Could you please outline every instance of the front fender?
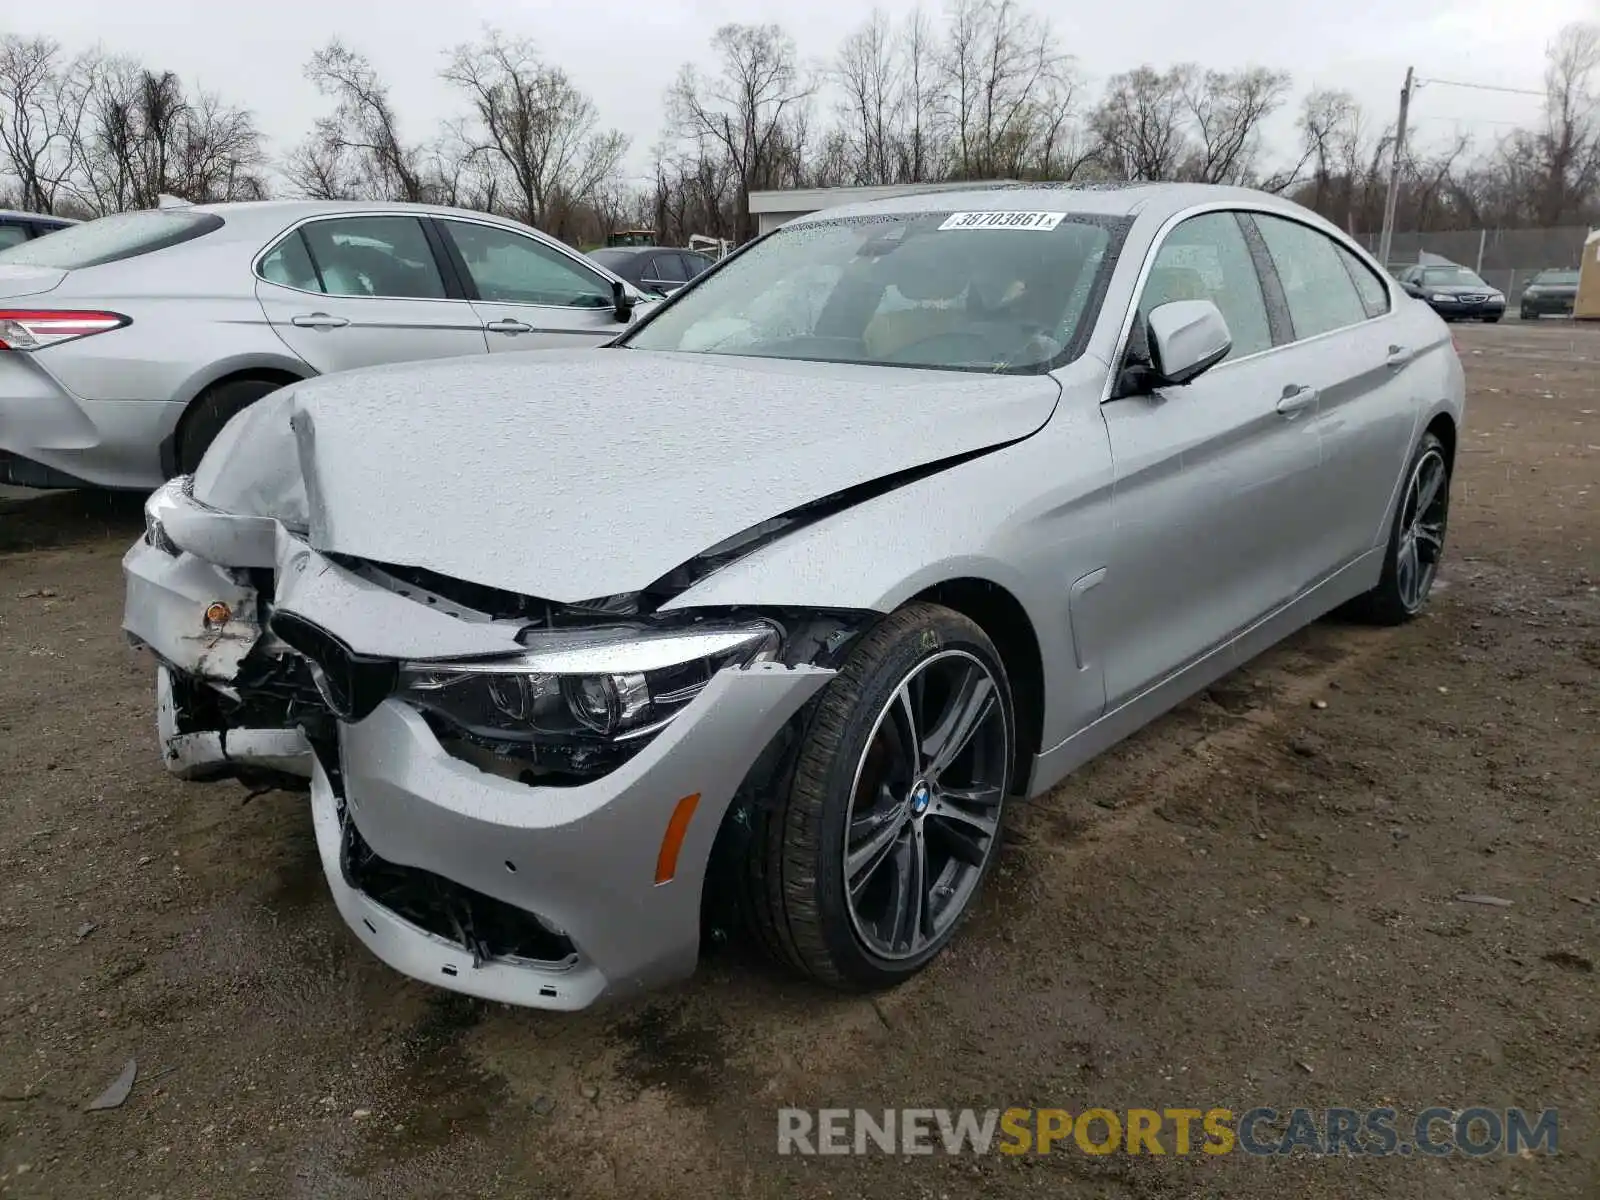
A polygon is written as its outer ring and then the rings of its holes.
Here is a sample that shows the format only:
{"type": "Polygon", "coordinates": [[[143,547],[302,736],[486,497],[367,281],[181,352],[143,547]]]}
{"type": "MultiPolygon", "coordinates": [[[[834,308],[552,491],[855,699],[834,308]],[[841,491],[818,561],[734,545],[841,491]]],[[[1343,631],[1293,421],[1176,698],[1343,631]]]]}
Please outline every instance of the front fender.
{"type": "MultiPolygon", "coordinates": [[[[1076,657],[1074,618],[1088,631],[1098,623],[1071,601],[1072,585],[1108,565],[1114,472],[1104,423],[1094,399],[1081,395],[1072,403],[1064,402],[1046,429],[1032,438],[924,478],[803,527],[713,572],[664,604],[661,611],[754,606],[793,609],[848,609],[889,612],[938,584],[972,578],[1000,586],[1016,598],[1031,622],[1043,663],[1046,687],[1045,744],[1052,745],[1098,714],[1104,702],[1097,671],[1067,669],[1076,657]]],[[[1087,592],[1084,603],[1097,602],[1103,591],[1087,592]]]]}

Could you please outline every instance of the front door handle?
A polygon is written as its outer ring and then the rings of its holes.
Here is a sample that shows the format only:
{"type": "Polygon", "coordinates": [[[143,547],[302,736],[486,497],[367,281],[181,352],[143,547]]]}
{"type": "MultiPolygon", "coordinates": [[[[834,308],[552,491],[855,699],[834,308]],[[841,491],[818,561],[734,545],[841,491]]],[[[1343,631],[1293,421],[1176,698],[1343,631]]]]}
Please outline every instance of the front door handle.
{"type": "Polygon", "coordinates": [[[1391,345],[1388,350],[1388,354],[1384,364],[1390,368],[1398,369],[1408,364],[1414,356],[1409,348],[1395,345],[1391,345]]]}
{"type": "Polygon", "coordinates": [[[485,329],[491,332],[515,334],[531,332],[532,328],[529,324],[509,317],[489,322],[485,325],[485,329]]]}
{"type": "Polygon", "coordinates": [[[347,326],[349,322],[348,318],[334,316],[324,312],[316,312],[309,314],[298,314],[291,317],[291,324],[298,327],[305,327],[325,330],[347,326]]]}
{"type": "Polygon", "coordinates": [[[1288,416],[1292,416],[1315,404],[1319,395],[1318,390],[1309,386],[1287,385],[1275,406],[1278,413],[1288,416]]]}

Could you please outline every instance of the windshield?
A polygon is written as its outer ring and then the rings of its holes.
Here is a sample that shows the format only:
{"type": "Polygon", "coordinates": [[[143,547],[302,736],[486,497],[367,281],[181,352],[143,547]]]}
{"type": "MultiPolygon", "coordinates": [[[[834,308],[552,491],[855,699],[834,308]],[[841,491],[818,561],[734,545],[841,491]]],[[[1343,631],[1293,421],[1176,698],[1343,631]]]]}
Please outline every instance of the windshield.
{"type": "Polygon", "coordinates": [[[187,241],[222,227],[223,219],[215,214],[167,210],[142,210],[109,216],[67,227],[43,237],[0,252],[0,263],[72,270],[120,261],[187,241]]]}
{"type": "Polygon", "coordinates": [[[1576,271],[1559,270],[1542,272],[1535,277],[1533,283],[1543,285],[1577,285],[1580,274],[1576,271]]]}
{"type": "Polygon", "coordinates": [[[1423,272],[1423,283],[1428,286],[1462,286],[1487,288],[1487,284],[1469,269],[1458,266],[1430,268],[1423,272]]]}
{"type": "Polygon", "coordinates": [[[622,343],[641,349],[978,371],[1047,371],[1078,345],[1092,295],[1110,266],[1123,223],[1059,213],[897,213],[808,223],[781,230],[748,248],[669,305],[622,343]]]}

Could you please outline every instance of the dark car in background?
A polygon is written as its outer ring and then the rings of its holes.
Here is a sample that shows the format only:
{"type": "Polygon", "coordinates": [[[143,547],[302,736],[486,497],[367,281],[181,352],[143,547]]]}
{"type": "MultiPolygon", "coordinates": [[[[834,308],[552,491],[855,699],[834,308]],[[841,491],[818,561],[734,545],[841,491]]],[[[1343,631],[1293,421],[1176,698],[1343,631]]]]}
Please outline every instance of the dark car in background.
{"type": "Polygon", "coordinates": [[[5,249],[79,223],[69,218],[11,210],[0,209],[0,249],[5,249]]]}
{"type": "Polygon", "coordinates": [[[1418,264],[1400,273],[1399,282],[1408,294],[1425,302],[1446,321],[1468,319],[1498,322],[1504,314],[1506,303],[1503,293],[1489,285],[1470,269],[1456,264],[1418,264]]]}
{"type": "Polygon", "coordinates": [[[656,246],[614,246],[590,251],[588,256],[612,272],[638,287],[664,296],[671,294],[714,264],[711,258],[690,250],[656,246]]]}
{"type": "Polygon", "coordinates": [[[1573,315],[1579,280],[1579,271],[1564,269],[1548,269],[1535,275],[1523,292],[1520,299],[1520,315],[1522,319],[1534,319],[1547,315],[1560,315],[1569,316],[1573,315]]]}

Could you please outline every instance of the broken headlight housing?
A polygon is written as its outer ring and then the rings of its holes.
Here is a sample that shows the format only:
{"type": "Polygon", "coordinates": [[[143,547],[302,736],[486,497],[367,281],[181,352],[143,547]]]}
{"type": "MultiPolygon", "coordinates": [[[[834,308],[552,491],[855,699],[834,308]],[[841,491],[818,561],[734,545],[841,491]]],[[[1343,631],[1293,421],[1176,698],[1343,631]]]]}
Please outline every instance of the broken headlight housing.
{"type": "Polygon", "coordinates": [[[683,628],[611,627],[582,630],[537,630],[524,635],[525,650],[509,656],[401,663],[397,696],[480,742],[555,747],[587,742],[640,743],[665,726],[702,691],[718,671],[774,659],[782,642],[779,628],[759,620],[732,624],[706,623],[683,628]]]}

